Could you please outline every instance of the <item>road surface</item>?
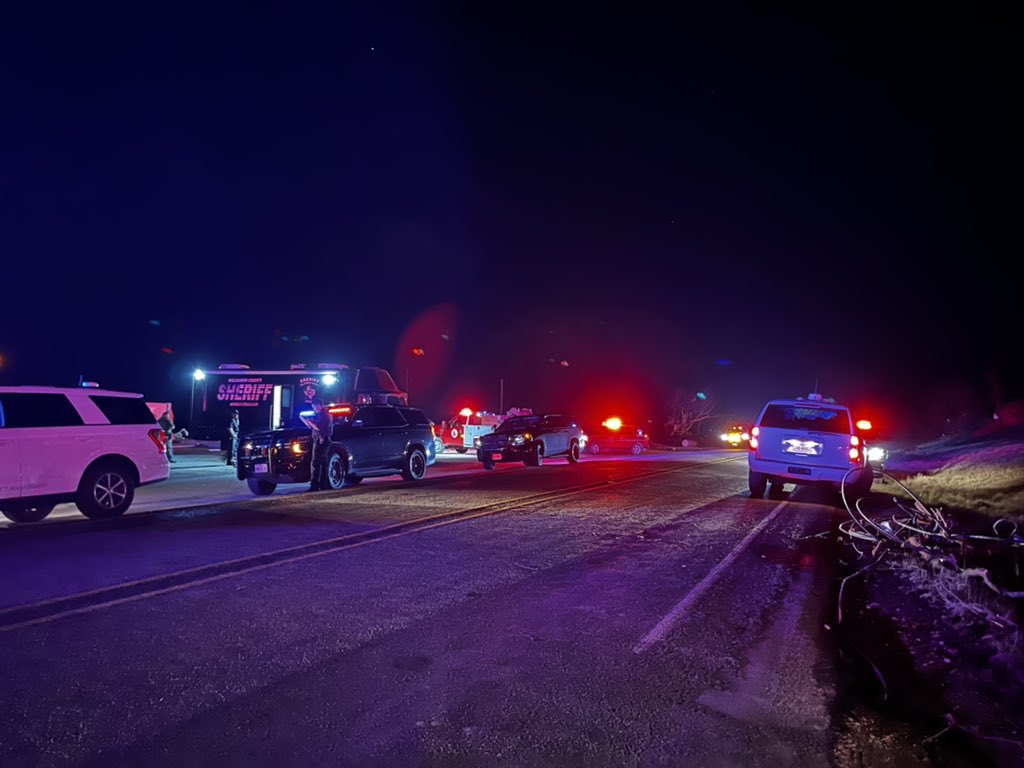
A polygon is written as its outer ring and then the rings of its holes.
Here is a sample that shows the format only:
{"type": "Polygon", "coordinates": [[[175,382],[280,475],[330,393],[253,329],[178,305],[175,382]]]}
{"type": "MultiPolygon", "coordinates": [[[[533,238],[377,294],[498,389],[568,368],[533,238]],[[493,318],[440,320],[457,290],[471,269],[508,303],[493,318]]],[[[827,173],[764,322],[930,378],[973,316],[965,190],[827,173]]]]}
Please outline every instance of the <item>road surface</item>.
{"type": "Polygon", "coordinates": [[[466,461],[450,460],[420,484],[383,480],[335,493],[290,495],[132,514],[115,521],[62,520],[0,531],[0,556],[7,580],[0,597],[0,704],[6,720],[0,740],[0,765],[764,765],[821,765],[830,761],[834,693],[826,617],[833,563],[815,534],[834,524],[838,514],[826,498],[803,492],[781,502],[748,498],[743,454],[713,451],[547,462],[540,468],[504,465],[489,473],[466,461]]]}

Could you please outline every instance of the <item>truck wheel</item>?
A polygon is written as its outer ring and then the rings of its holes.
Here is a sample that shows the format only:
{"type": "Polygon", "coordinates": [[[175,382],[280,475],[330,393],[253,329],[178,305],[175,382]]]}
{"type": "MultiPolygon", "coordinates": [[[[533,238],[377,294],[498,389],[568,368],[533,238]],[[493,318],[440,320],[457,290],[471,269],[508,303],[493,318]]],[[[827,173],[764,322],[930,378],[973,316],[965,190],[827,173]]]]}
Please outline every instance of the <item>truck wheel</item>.
{"type": "Polygon", "coordinates": [[[326,477],[328,488],[332,490],[341,490],[346,483],[346,463],[344,458],[341,453],[335,451],[330,454],[327,460],[326,477]]]}
{"type": "Polygon", "coordinates": [[[751,498],[763,498],[767,485],[767,475],[750,470],[748,473],[748,486],[751,498]]]}
{"type": "Polygon", "coordinates": [[[247,479],[248,487],[253,494],[259,496],[264,496],[272,494],[276,490],[276,485],[277,484],[251,477],[247,479]]]}
{"type": "Polygon", "coordinates": [[[104,462],[88,469],[80,484],[75,503],[82,514],[92,519],[102,519],[118,517],[126,511],[133,501],[135,486],[131,475],[121,463],[111,462],[104,462]]]}
{"type": "Polygon", "coordinates": [[[28,523],[41,521],[51,513],[54,507],[54,504],[41,504],[32,506],[23,505],[17,506],[11,506],[0,509],[0,513],[5,517],[13,522],[22,523],[28,523]]]}
{"type": "Polygon", "coordinates": [[[631,446],[630,453],[633,455],[640,455],[644,449],[642,443],[636,442],[631,446]]]}
{"type": "Polygon", "coordinates": [[[589,444],[588,449],[590,453],[596,455],[601,452],[601,447],[599,443],[593,442],[589,444]]]}
{"type": "Polygon", "coordinates": [[[463,454],[467,453],[468,449],[467,447],[463,446],[459,446],[455,448],[457,449],[456,450],[459,454],[463,454]]]}
{"type": "Polygon", "coordinates": [[[568,457],[568,461],[573,464],[578,463],[580,459],[580,450],[578,441],[573,440],[570,445],[568,457]]]}
{"type": "Polygon", "coordinates": [[[401,475],[405,481],[410,481],[422,480],[425,475],[426,469],[426,457],[422,450],[418,448],[412,448],[406,455],[401,475]]]}
{"type": "Polygon", "coordinates": [[[524,462],[528,466],[540,467],[543,463],[543,447],[541,443],[537,442],[533,446],[530,454],[524,462]]]}

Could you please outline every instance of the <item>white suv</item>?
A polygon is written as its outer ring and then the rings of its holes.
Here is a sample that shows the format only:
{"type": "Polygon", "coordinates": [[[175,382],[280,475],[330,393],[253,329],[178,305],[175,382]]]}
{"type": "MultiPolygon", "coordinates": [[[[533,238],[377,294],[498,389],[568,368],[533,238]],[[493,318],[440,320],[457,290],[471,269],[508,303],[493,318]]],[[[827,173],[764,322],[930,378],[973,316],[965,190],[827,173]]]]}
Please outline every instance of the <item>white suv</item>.
{"type": "Polygon", "coordinates": [[[74,501],[82,513],[91,518],[115,517],[124,513],[133,501],[135,487],[168,479],[169,469],[162,433],[141,395],[84,388],[0,387],[0,512],[14,522],[32,522],[44,519],[58,502],[74,501]]]}
{"type": "Polygon", "coordinates": [[[854,422],[848,407],[824,401],[820,395],[813,394],[806,399],[771,401],[765,406],[751,431],[748,447],[749,489],[752,497],[763,498],[769,480],[773,497],[780,495],[785,483],[803,484],[828,483],[838,489],[845,477],[848,492],[860,497],[870,490],[873,480],[872,469],[865,459],[866,449],[863,439],[854,428],[854,422]]]}

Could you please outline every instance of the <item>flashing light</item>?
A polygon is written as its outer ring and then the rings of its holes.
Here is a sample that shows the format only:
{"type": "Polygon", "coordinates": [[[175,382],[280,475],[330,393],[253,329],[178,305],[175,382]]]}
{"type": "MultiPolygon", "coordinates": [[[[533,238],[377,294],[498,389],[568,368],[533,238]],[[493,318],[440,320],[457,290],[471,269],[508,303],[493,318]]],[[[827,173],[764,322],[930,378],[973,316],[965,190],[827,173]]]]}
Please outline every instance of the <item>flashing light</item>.
{"type": "Polygon", "coordinates": [[[697,399],[703,400],[707,400],[707,395],[703,392],[697,392],[696,395],[697,399]]]}
{"type": "Polygon", "coordinates": [[[316,415],[315,410],[306,410],[299,413],[300,417],[312,417],[316,415]]]}
{"type": "Polygon", "coordinates": [[[864,431],[870,431],[872,428],[872,424],[870,420],[865,419],[861,419],[856,422],[857,429],[864,431]]]}
{"type": "Polygon", "coordinates": [[[332,415],[344,415],[351,414],[353,409],[350,405],[340,405],[338,406],[332,406],[328,408],[328,412],[332,415]]]}
{"type": "Polygon", "coordinates": [[[621,430],[622,424],[622,420],[617,417],[612,417],[603,422],[603,426],[604,426],[613,431],[621,430]]]}
{"type": "Polygon", "coordinates": [[[291,442],[291,449],[294,454],[301,454],[303,449],[301,443],[297,442],[291,442]]]}
{"type": "Polygon", "coordinates": [[[333,386],[338,382],[338,378],[335,374],[327,373],[322,376],[321,380],[324,386],[333,386]]]}
{"type": "Polygon", "coordinates": [[[193,374],[194,381],[201,381],[205,380],[206,376],[206,372],[201,369],[196,369],[193,374]]]}
{"type": "Polygon", "coordinates": [[[878,446],[872,446],[867,448],[867,460],[873,463],[881,463],[886,457],[886,453],[885,449],[878,446]]]}
{"type": "Polygon", "coordinates": [[[473,412],[470,408],[466,407],[467,408],[462,408],[459,412],[459,416],[468,418],[468,417],[472,416],[473,412]]]}
{"type": "Polygon", "coordinates": [[[99,388],[99,384],[94,381],[82,381],[80,386],[84,388],[99,388]]]}
{"type": "Polygon", "coordinates": [[[750,439],[750,434],[746,432],[745,432],[741,435],[742,440],[746,441],[750,439]]]}
{"type": "Polygon", "coordinates": [[[411,349],[411,354],[417,357],[421,357],[425,355],[425,350],[420,347],[415,347],[411,349]]]}

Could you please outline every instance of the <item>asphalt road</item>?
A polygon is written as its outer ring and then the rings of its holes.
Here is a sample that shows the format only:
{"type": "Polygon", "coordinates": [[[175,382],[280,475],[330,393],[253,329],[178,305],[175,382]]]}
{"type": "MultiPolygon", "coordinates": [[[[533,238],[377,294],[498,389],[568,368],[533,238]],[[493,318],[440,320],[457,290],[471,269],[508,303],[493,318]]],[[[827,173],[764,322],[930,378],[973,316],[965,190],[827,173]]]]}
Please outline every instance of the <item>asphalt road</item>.
{"type": "Polygon", "coordinates": [[[833,562],[813,535],[833,525],[839,513],[824,499],[804,491],[782,502],[747,498],[743,454],[713,451],[583,460],[577,467],[550,460],[541,468],[502,466],[488,474],[471,462],[447,460],[420,484],[385,479],[336,493],[285,495],[182,509],[140,510],[117,521],[88,521],[79,517],[0,531],[0,556],[6,581],[0,596],[0,765],[820,765],[830,760],[834,693],[826,617],[833,562]]]}

